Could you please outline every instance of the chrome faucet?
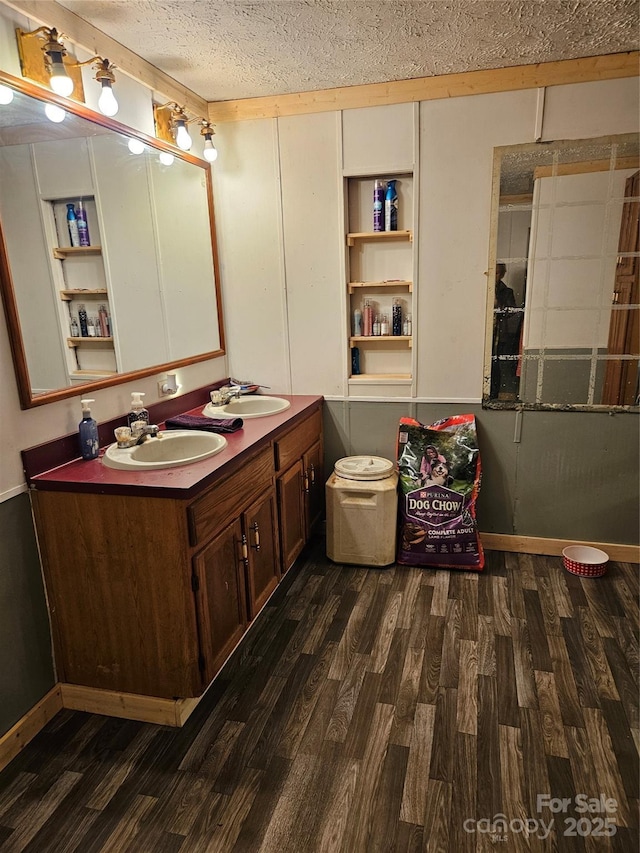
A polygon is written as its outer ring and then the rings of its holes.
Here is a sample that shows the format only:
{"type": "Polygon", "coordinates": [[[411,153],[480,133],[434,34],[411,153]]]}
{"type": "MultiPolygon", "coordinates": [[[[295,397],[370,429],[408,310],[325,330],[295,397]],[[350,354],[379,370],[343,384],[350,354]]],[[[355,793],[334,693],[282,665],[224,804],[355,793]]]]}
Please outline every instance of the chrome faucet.
{"type": "Polygon", "coordinates": [[[140,445],[148,438],[152,437],[156,438],[160,437],[160,431],[158,425],[148,424],[144,424],[142,427],[135,430],[132,435],[132,445],[140,445]]]}
{"type": "Polygon", "coordinates": [[[226,386],[210,393],[212,403],[217,406],[222,406],[227,404],[233,399],[239,399],[241,389],[228,386],[226,386]]]}

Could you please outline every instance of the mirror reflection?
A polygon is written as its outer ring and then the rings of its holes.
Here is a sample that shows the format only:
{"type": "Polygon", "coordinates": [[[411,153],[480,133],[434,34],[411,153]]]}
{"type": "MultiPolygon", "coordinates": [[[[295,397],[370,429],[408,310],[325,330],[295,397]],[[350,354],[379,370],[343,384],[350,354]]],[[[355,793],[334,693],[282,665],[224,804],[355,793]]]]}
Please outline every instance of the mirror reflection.
{"type": "Polygon", "coordinates": [[[17,90],[10,104],[0,104],[0,227],[6,251],[5,270],[1,269],[5,299],[13,302],[18,327],[11,336],[15,347],[21,340],[27,385],[22,394],[24,405],[62,390],[99,382],[112,385],[130,375],[222,354],[220,302],[217,283],[210,174],[207,167],[192,157],[173,156],[143,140],[68,111],[60,124],[46,118],[43,101],[17,90]]]}
{"type": "Polygon", "coordinates": [[[490,283],[493,312],[487,352],[484,405],[499,408],[552,408],[635,407],[639,405],[640,324],[638,215],[640,210],[639,157],[638,134],[507,147],[495,150],[497,227],[491,254],[495,262],[495,280],[490,283]]]}

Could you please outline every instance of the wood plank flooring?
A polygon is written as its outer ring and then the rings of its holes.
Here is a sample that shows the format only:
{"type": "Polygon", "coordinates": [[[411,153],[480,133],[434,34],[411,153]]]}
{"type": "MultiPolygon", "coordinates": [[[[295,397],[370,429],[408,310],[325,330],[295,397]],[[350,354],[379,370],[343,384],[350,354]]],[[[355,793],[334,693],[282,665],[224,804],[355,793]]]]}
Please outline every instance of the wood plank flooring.
{"type": "Polygon", "coordinates": [[[324,557],[323,541],[315,541],[278,590],[183,729],[173,729],[70,711],[60,712],[0,776],[0,851],[144,853],[275,853],[405,851],[638,851],[638,782],[638,566],[613,562],[604,578],[583,580],[564,572],[560,559],[490,552],[483,574],[401,567],[378,569],[336,566],[324,557]],[[596,811],[601,794],[608,801],[609,811],[596,811]],[[583,794],[592,810],[580,811],[583,794]]]}

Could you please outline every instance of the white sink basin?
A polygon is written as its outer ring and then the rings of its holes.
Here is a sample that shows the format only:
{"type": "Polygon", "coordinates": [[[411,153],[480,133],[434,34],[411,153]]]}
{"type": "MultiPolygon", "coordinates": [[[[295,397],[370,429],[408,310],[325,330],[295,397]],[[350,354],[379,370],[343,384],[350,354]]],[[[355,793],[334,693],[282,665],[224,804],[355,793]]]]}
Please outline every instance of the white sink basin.
{"type": "Polygon", "coordinates": [[[129,448],[118,448],[116,443],[109,447],[102,458],[102,463],[111,468],[142,471],[173,467],[189,464],[205,459],[222,451],[227,445],[226,437],[218,434],[192,430],[169,430],[160,432],[157,438],[149,437],[142,444],[129,448]]]}
{"type": "Polygon", "coordinates": [[[249,395],[233,400],[223,405],[206,404],[202,414],[211,418],[256,418],[276,414],[286,410],[291,406],[290,401],[280,398],[263,395],[256,396],[249,395]]]}

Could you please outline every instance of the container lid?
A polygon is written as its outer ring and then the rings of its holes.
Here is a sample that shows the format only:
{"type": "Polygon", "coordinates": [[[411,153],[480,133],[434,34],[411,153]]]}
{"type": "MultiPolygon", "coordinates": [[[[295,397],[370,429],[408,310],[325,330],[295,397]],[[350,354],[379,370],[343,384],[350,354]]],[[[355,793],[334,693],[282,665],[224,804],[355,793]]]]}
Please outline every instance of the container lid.
{"type": "Polygon", "coordinates": [[[394,463],[387,459],[375,456],[353,456],[340,459],[335,463],[334,470],[337,476],[349,479],[358,480],[378,480],[387,478],[394,472],[394,463]]]}

